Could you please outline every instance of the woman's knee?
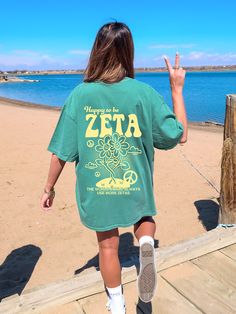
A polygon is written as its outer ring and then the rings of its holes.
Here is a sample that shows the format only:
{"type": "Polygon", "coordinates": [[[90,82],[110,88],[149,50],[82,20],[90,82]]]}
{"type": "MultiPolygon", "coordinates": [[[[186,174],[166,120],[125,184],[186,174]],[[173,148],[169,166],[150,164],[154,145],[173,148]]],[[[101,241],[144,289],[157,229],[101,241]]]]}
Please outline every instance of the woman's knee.
{"type": "Polygon", "coordinates": [[[101,232],[96,232],[97,236],[98,244],[100,249],[105,250],[113,250],[118,251],[119,243],[119,235],[118,228],[112,230],[101,232]]]}

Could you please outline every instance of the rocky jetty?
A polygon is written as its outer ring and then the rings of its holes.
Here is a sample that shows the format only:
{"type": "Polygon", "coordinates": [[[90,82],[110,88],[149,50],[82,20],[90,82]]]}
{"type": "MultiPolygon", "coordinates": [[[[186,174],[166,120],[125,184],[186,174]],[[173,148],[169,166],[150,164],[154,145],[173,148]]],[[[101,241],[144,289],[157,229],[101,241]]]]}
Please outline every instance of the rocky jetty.
{"type": "Polygon", "coordinates": [[[0,83],[16,82],[39,82],[39,80],[32,79],[28,79],[14,76],[2,75],[0,75],[0,83]]]}

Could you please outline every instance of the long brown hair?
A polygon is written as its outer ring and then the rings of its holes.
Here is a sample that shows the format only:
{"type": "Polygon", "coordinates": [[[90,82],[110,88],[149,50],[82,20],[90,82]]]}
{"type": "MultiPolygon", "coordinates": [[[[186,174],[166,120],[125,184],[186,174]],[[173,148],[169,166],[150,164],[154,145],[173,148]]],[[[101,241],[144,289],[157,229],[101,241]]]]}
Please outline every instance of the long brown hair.
{"type": "Polygon", "coordinates": [[[88,64],[84,72],[84,82],[102,81],[108,83],[112,83],[117,82],[121,80],[126,76],[134,79],[134,67],[133,63],[134,55],[134,47],[133,40],[131,32],[129,28],[126,24],[119,22],[112,22],[103,25],[99,30],[96,36],[90,55],[88,64]]]}

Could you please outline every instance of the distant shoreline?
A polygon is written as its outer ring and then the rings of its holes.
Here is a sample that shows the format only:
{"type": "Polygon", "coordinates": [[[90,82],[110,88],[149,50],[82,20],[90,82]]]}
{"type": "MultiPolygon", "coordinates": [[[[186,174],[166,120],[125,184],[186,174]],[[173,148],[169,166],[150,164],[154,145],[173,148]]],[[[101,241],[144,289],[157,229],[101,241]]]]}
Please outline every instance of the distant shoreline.
{"type": "MultiPolygon", "coordinates": [[[[0,74],[3,73],[7,75],[16,75],[14,76],[21,75],[43,75],[64,74],[84,74],[84,70],[80,69],[78,70],[59,70],[33,71],[21,70],[0,72],[0,74]]],[[[199,66],[193,67],[187,66],[183,66],[184,69],[189,72],[232,72],[236,71],[236,65],[231,65],[233,66],[199,66]]],[[[166,73],[167,71],[166,67],[158,67],[154,68],[148,67],[144,67],[142,68],[135,68],[135,73],[166,73]]]]}
{"type": "MultiPolygon", "coordinates": [[[[3,97],[0,96],[0,107],[6,105],[14,106],[31,109],[51,110],[52,111],[60,111],[62,107],[58,106],[52,106],[41,104],[33,103],[31,102],[14,99],[3,97]]],[[[194,128],[195,127],[200,128],[198,127],[203,127],[204,130],[208,129],[210,130],[221,131],[224,126],[223,124],[213,121],[188,121],[188,125],[194,128]]]]}

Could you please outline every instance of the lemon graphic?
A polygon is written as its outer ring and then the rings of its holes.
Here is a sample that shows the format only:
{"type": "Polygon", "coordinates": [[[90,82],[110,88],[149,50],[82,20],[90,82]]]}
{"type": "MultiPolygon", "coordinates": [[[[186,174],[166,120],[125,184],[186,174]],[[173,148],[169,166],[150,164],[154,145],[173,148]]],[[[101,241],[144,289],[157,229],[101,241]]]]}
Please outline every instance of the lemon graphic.
{"type": "Polygon", "coordinates": [[[96,183],[96,185],[97,187],[105,189],[109,189],[118,190],[128,188],[130,187],[130,184],[121,179],[117,178],[115,178],[115,183],[110,181],[112,180],[110,178],[106,178],[96,183]]]}
{"type": "Polygon", "coordinates": [[[93,147],[94,145],[94,141],[92,140],[88,140],[87,143],[88,148],[89,147],[93,147]]]}
{"type": "Polygon", "coordinates": [[[98,177],[101,175],[100,172],[95,172],[95,176],[98,177]]]}
{"type": "Polygon", "coordinates": [[[130,185],[134,184],[137,180],[138,176],[136,172],[132,170],[129,170],[125,172],[123,176],[124,181],[130,184],[130,185]]]}

